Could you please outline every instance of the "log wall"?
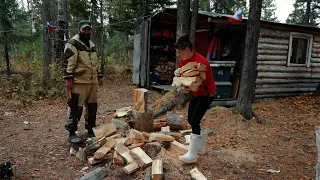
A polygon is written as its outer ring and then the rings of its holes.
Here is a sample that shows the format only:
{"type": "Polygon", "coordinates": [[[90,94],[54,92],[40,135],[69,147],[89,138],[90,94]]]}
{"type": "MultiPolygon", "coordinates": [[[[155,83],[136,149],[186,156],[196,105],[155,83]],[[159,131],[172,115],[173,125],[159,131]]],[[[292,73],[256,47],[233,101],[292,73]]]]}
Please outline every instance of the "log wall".
{"type": "Polygon", "coordinates": [[[272,98],[293,96],[303,94],[307,94],[315,91],[317,86],[320,81],[320,35],[314,35],[313,40],[312,55],[311,53],[310,67],[297,67],[287,66],[290,32],[288,31],[273,30],[262,28],[258,46],[257,69],[258,74],[257,74],[255,94],[255,99],[264,98],[272,98]]]}

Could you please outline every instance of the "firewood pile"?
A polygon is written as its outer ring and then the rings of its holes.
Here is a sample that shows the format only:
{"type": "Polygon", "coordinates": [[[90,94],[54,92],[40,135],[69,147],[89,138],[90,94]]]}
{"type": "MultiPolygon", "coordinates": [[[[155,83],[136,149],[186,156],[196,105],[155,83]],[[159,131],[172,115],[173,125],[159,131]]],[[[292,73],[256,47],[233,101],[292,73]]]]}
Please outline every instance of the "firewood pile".
{"type": "Polygon", "coordinates": [[[193,62],[189,62],[189,63],[179,69],[179,71],[180,77],[174,77],[173,81],[172,86],[179,87],[184,86],[187,90],[195,92],[199,89],[198,88],[202,83],[202,81],[206,80],[206,76],[205,72],[206,70],[206,66],[200,63],[193,62]]]}
{"type": "MultiPolygon", "coordinates": [[[[183,131],[182,120],[178,115],[173,112],[168,112],[166,118],[156,119],[152,116],[146,115],[144,114],[153,114],[152,110],[147,108],[147,90],[143,89],[135,89],[134,96],[134,104],[133,108],[122,108],[127,113],[132,113],[127,109],[131,109],[133,114],[133,123],[130,128],[129,123],[128,123],[122,119],[113,119],[108,123],[99,126],[93,129],[95,137],[87,140],[86,146],[77,150],[73,148],[70,149],[70,154],[75,155],[75,163],[82,165],[87,164],[94,166],[109,163],[111,162],[120,166],[122,166],[122,171],[128,174],[132,174],[150,167],[151,168],[150,179],[154,179],[159,180],[164,178],[163,167],[163,160],[161,156],[161,151],[170,148],[174,148],[175,152],[186,153],[188,149],[188,146],[180,143],[184,135],[192,131],[183,131]],[[142,118],[143,124],[151,127],[144,127],[138,122],[142,119],[134,119],[136,118],[142,118]],[[170,132],[174,129],[176,132],[170,132]],[[140,129],[133,128],[135,126],[140,129]],[[182,130],[181,132],[177,132],[178,130],[182,130]],[[137,126],[136,123],[140,124],[137,126]]],[[[105,167],[99,167],[80,178],[81,179],[101,179],[106,176],[108,169],[105,167]]],[[[200,172],[194,168],[190,173],[192,177],[203,177],[198,175],[200,172]]],[[[116,118],[120,111],[119,111],[114,114],[116,118]]],[[[121,117],[125,117],[123,112],[121,112],[121,117]]]]}

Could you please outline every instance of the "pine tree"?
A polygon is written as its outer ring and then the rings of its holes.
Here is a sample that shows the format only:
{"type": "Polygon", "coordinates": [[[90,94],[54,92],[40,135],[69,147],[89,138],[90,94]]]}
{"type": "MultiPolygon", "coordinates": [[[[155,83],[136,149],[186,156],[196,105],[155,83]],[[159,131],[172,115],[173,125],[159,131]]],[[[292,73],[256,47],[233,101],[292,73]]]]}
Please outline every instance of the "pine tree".
{"type": "Polygon", "coordinates": [[[296,0],[296,1],[294,4],[294,9],[292,13],[289,16],[286,21],[287,23],[294,24],[310,26],[314,27],[318,26],[317,20],[318,21],[320,17],[320,11],[319,13],[320,7],[320,2],[317,0],[296,0]]]}
{"type": "Polygon", "coordinates": [[[279,22],[279,21],[275,14],[276,9],[276,5],[274,4],[274,0],[263,0],[261,14],[261,20],[265,20],[275,22],[279,22]]]}

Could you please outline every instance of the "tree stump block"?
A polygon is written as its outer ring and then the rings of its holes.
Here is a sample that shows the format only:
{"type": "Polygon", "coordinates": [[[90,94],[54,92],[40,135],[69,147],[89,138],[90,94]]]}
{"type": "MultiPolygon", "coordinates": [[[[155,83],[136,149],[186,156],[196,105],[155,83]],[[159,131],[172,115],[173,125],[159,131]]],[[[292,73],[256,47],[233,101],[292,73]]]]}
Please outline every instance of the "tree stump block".
{"type": "Polygon", "coordinates": [[[150,109],[147,110],[149,111],[143,112],[133,111],[133,117],[134,121],[133,124],[133,128],[139,131],[144,132],[153,132],[154,118],[154,111],[150,109]]]}

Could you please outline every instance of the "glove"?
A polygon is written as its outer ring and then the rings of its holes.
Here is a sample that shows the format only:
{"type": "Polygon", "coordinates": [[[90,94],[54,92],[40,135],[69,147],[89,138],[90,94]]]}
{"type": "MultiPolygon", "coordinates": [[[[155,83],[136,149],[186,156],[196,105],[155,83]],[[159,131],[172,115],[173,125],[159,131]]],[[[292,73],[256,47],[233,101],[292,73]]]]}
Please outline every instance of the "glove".
{"type": "Polygon", "coordinates": [[[73,88],[73,79],[67,79],[66,82],[66,87],[69,91],[70,90],[73,88]]]}
{"type": "Polygon", "coordinates": [[[179,68],[175,70],[174,73],[175,77],[180,77],[181,75],[179,71],[181,69],[179,68]]]}

